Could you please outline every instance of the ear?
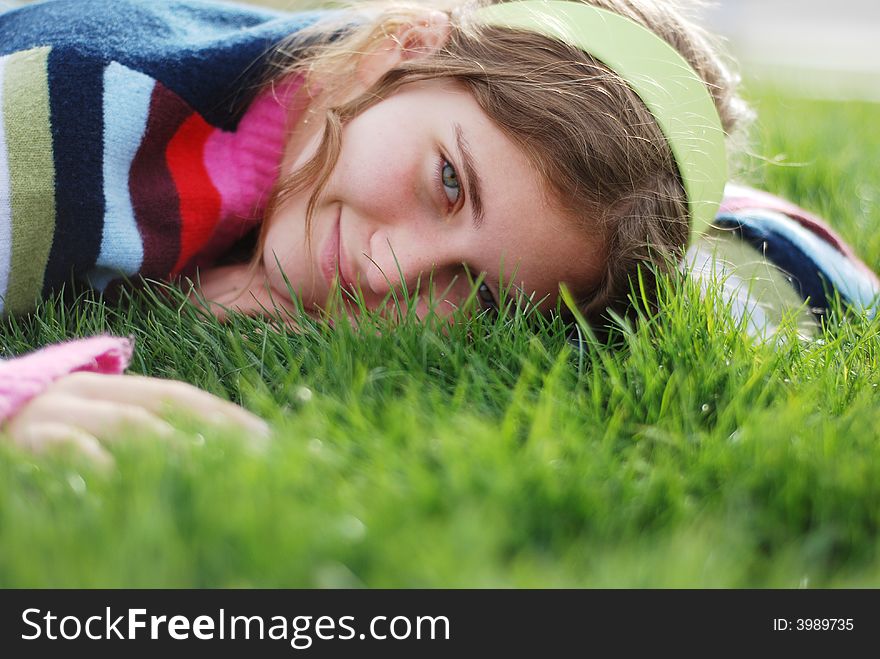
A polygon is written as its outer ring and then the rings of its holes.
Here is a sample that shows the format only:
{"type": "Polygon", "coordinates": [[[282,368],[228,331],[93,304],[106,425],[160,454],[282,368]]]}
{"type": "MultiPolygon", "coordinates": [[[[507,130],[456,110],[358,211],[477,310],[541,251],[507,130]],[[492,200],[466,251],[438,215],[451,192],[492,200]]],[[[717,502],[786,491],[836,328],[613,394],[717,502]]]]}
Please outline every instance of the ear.
{"type": "Polygon", "coordinates": [[[397,31],[384,39],[375,50],[363,56],[357,68],[357,80],[366,89],[392,68],[404,61],[426,56],[440,48],[448,38],[450,30],[450,23],[447,14],[437,10],[428,10],[412,22],[401,26],[397,31]]]}
{"type": "Polygon", "coordinates": [[[432,10],[426,12],[423,18],[416,23],[405,25],[398,31],[395,40],[401,61],[425,56],[430,54],[444,45],[449,37],[450,27],[448,16],[440,11],[432,10]]]}

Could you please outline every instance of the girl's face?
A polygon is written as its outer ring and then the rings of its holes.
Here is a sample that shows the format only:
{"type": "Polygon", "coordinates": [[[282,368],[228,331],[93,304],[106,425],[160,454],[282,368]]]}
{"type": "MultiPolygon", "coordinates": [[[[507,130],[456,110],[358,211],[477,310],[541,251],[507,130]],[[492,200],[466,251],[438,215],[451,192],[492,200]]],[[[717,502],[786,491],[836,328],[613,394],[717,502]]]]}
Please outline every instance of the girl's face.
{"type": "MultiPolygon", "coordinates": [[[[465,269],[475,278],[481,272],[495,301],[501,284],[510,282],[537,301],[545,298],[539,308],[546,310],[555,304],[559,283],[566,282],[574,293],[583,292],[599,275],[602,265],[601,240],[573,227],[569,219],[551,204],[538,174],[520,149],[491,122],[470,94],[446,80],[432,80],[407,85],[345,124],[339,159],[318,202],[312,223],[311,250],[306,247],[305,208],[313,190],[299,192],[267,218],[269,222],[262,255],[269,285],[278,295],[287,296],[286,276],[308,309],[325,307],[338,270],[340,285],[352,291],[359,287],[368,308],[377,309],[392,287],[400,291],[402,282],[412,291],[421,277],[419,317],[427,312],[426,287],[432,274],[435,313],[445,317],[472,291],[465,269]]],[[[315,133],[297,145],[298,152],[285,154],[284,175],[298,169],[315,154],[322,135],[315,133]]]]}

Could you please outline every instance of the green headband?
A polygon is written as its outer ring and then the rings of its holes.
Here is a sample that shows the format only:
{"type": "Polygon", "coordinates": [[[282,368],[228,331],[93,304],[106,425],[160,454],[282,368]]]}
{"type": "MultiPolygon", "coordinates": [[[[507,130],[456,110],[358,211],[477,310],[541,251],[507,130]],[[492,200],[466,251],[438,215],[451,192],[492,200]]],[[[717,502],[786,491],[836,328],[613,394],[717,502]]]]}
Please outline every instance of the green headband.
{"type": "Polygon", "coordinates": [[[577,2],[562,0],[523,0],[484,7],[476,11],[476,22],[487,25],[533,31],[575,46],[592,56],[622,77],[649,109],[665,136],[674,155],[687,197],[691,221],[691,241],[713,223],[727,179],[725,137],[716,108],[705,83],[680,54],[657,35],[633,21],[610,11],[577,2]]]}

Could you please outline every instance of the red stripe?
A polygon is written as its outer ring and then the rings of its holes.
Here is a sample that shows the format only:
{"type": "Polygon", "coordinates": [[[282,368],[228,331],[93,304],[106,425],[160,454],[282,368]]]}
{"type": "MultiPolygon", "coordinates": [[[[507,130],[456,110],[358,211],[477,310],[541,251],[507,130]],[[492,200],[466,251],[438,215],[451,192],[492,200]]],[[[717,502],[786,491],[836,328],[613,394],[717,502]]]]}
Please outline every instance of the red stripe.
{"type": "Polygon", "coordinates": [[[179,196],[181,224],[179,256],[171,274],[177,275],[200,248],[204,246],[213,233],[221,211],[221,196],[211,180],[204,164],[204,148],[207,140],[214,130],[199,114],[192,114],[180,127],[169,143],[166,152],[166,161],[179,196]]]}
{"type": "Polygon", "coordinates": [[[129,188],[138,226],[143,242],[144,256],[140,273],[144,278],[166,278],[179,253],[179,237],[180,221],[177,191],[165,160],[165,154],[168,143],[179,127],[192,112],[191,108],[175,94],[157,82],[152,93],[148,121],[145,135],[133,161],[129,176],[129,188]]]}

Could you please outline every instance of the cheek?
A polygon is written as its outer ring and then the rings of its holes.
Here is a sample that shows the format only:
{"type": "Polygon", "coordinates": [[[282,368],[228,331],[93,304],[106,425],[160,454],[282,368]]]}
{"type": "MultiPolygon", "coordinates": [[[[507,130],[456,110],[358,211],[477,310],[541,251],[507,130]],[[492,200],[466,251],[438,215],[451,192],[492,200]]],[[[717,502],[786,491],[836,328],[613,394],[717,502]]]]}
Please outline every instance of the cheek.
{"type": "Polygon", "coordinates": [[[414,198],[419,189],[419,181],[423,179],[423,167],[404,151],[391,149],[381,146],[372,149],[365,143],[344,146],[326,189],[329,201],[342,201],[344,205],[360,213],[378,213],[385,215],[393,210],[402,212],[410,199],[414,198]]]}
{"type": "Polygon", "coordinates": [[[285,270],[302,262],[306,250],[305,241],[305,202],[302,195],[298,195],[265,220],[265,234],[262,251],[265,267],[269,270],[277,269],[276,259],[285,270]]]}
{"type": "Polygon", "coordinates": [[[360,189],[371,189],[378,183],[396,182],[400,184],[411,184],[417,168],[417,154],[426,147],[417,142],[420,138],[412,124],[412,118],[405,113],[396,111],[394,107],[384,108],[387,102],[376,105],[352,120],[343,130],[340,156],[334,173],[344,182],[350,182],[352,187],[360,189]]]}

